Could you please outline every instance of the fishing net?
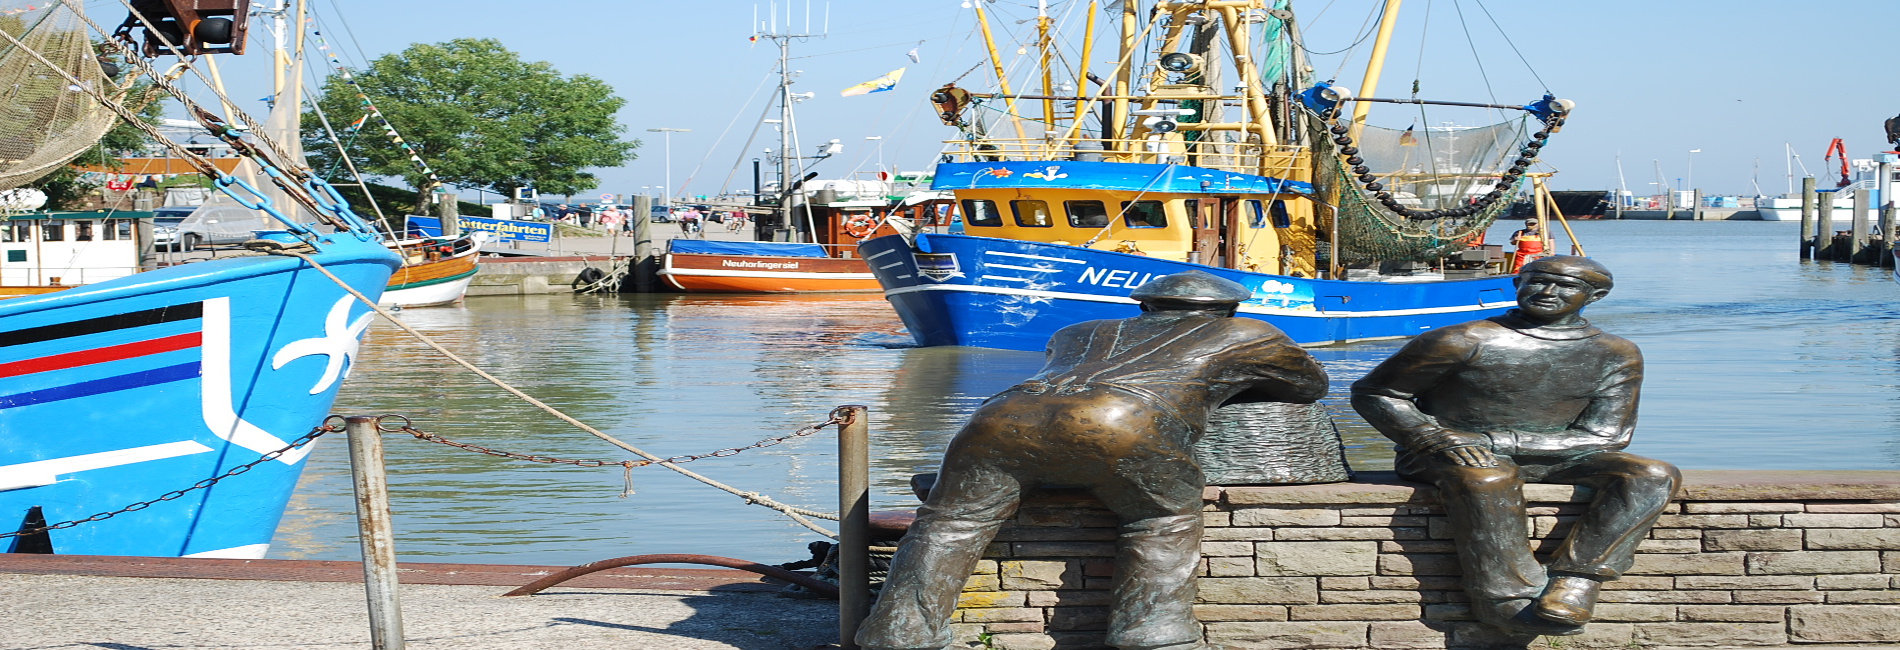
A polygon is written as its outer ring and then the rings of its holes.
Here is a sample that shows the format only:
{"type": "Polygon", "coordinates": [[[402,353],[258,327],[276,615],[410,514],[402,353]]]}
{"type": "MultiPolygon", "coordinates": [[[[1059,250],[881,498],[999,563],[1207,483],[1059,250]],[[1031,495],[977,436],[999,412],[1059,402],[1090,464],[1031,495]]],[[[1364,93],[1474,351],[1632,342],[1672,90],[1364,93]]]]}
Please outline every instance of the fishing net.
{"type": "Polygon", "coordinates": [[[1464,249],[1475,242],[1497,217],[1507,212],[1521,180],[1504,192],[1505,200],[1482,201],[1514,163],[1532,128],[1542,124],[1528,117],[1484,127],[1444,126],[1402,130],[1367,126],[1352,143],[1365,168],[1400,205],[1417,210],[1447,210],[1484,205],[1471,214],[1417,221],[1387,209],[1361,181],[1318,115],[1307,121],[1316,161],[1315,184],[1320,195],[1337,206],[1339,261],[1349,264],[1385,261],[1430,262],[1464,249]]]}
{"type": "Polygon", "coordinates": [[[15,2],[0,2],[0,28],[20,39],[25,47],[46,57],[77,78],[86,88],[76,86],[11,43],[0,44],[0,191],[25,185],[59,168],[95,144],[114,125],[116,116],[86,93],[87,89],[117,90],[99,66],[92,41],[78,15],[64,3],[42,4],[36,9],[15,2]]]}

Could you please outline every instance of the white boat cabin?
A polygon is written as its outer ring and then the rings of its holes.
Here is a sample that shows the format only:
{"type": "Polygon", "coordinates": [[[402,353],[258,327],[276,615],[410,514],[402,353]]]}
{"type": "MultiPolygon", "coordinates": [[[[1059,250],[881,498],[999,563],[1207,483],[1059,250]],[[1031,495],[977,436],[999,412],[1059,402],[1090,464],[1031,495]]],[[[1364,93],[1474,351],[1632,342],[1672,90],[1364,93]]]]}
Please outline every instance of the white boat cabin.
{"type": "Polygon", "coordinates": [[[66,287],[95,283],[127,276],[140,271],[141,249],[139,220],[151,218],[151,212],[54,212],[24,213],[0,217],[0,294],[4,289],[66,287]]]}

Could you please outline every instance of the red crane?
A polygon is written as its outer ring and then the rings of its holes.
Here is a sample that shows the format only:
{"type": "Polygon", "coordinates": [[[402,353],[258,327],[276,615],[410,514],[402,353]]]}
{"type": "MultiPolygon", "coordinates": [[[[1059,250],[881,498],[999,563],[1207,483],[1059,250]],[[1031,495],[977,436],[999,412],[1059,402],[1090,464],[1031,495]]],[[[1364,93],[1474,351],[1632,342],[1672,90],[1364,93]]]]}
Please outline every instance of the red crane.
{"type": "Polygon", "coordinates": [[[1844,188],[1852,183],[1850,175],[1849,162],[1843,140],[1835,137],[1828,146],[1824,161],[1831,160],[1838,152],[1840,159],[1840,179],[1836,187],[1844,188]]]}

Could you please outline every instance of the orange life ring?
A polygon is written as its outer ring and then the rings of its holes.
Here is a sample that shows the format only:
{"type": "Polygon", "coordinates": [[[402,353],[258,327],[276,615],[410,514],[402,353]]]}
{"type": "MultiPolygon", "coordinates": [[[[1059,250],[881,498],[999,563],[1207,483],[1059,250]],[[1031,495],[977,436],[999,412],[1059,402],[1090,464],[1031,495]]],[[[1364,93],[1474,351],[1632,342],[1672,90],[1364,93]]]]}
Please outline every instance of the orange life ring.
{"type": "Polygon", "coordinates": [[[845,224],[845,229],[851,236],[862,239],[873,233],[876,229],[877,223],[874,219],[867,215],[860,214],[851,217],[845,224]]]}

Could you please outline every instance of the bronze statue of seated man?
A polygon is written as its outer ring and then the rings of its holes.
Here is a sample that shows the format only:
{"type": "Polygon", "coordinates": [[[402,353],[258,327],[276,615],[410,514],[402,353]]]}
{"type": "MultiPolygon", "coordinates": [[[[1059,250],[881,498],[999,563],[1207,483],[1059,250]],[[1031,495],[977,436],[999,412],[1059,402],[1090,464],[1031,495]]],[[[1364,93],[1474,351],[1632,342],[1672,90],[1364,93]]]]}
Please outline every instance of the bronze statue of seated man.
{"type": "Polygon", "coordinates": [[[1130,293],[1145,313],[1132,318],[1083,322],[1057,331],[1048,345],[1046,365],[1036,376],[987,400],[948,445],[937,481],[898,550],[879,600],[855,639],[870,650],[940,650],[953,642],[947,623],[968,576],[1002,524],[1013,515],[1025,490],[1050,484],[1085,487],[1120,517],[1120,530],[1106,643],[1127,650],[1201,650],[1207,648],[1192,610],[1201,540],[1203,476],[1192,446],[1204,432],[1210,412],[1230,399],[1311,403],[1324,395],[1329,381],[1319,363],[1276,328],[1259,320],[1233,317],[1238,304],[1252,296],[1244,286],[1201,271],[1192,271],[1155,279],[1130,293]]]}
{"type": "Polygon", "coordinates": [[[1590,620],[1601,583],[1619,578],[1633,563],[1633,554],[1680,484],[1680,473],[1670,464],[1624,452],[1634,431],[1643,363],[1637,345],[1592,326],[1578,312],[1611,292],[1612,276],[1601,264],[1581,256],[1552,256],[1525,265],[1516,278],[1518,308],[1500,316],[1423,333],[1352,386],[1353,406],[1367,421],[1398,444],[1396,468],[1401,477],[1434,485],[1451,521],[1465,588],[1478,620],[1514,632],[1553,635],[1577,634],[1590,620]],[[1595,489],[1595,497],[1545,567],[1532,556],[1522,485],[1527,482],[1585,485],[1595,489]]]}

